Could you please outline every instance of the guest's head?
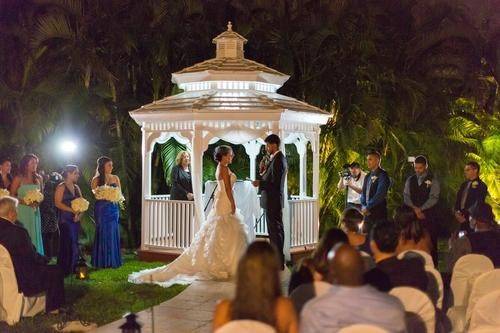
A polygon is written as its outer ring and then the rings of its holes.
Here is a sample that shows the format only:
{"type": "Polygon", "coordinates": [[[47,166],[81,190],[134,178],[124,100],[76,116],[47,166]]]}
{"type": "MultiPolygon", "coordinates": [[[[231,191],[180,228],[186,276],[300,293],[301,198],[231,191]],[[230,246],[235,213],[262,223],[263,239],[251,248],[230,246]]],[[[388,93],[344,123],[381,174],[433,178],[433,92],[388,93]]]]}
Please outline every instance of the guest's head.
{"type": "Polygon", "coordinates": [[[272,245],[267,242],[261,241],[255,241],[249,245],[245,253],[240,260],[237,271],[236,288],[235,297],[232,303],[232,320],[255,320],[274,326],[276,321],[275,314],[275,304],[277,300],[281,295],[280,282],[279,276],[280,264],[276,249],[272,245]]]}
{"type": "Polygon", "coordinates": [[[349,168],[350,172],[353,177],[358,177],[360,175],[361,171],[361,167],[359,163],[357,162],[352,162],[349,166],[349,168]]]}
{"type": "Polygon", "coordinates": [[[375,150],[372,150],[367,153],[367,166],[369,170],[373,171],[380,167],[381,160],[381,156],[379,152],[375,150]]]}
{"type": "Polygon", "coordinates": [[[336,228],[332,228],[324,232],[312,256],[315,270],[325,278],[328,274],[329,270],[329,266],[327,257],[328,253],[332,247],[339,243],[348,243],[348,238],[346,234],[340,229],[336,228]]]}
{"type": "Polygon", "coordinates": [[[328,258],[330,266],[330,278],[332,283],[334,284],[346,286],[360,286],[364,284],[363,273],[364,275],[364,263],[359,252],[349,245],[344,243],[339,243],[331,249],[328,255],[328,258]]]}
{"type": "Polygon", "coordinates": [[[231,147],[226,145],[217,146],[214,152],[214,160],[223,165],[227,165],[231,164],[233,159],[234,155],[233,151],[231,147]]]}
{"type": "Polygon", "coordinates": [[[432,246],[430,235],[429,233],[416,218],[403,225],[400,230],[399,242],[397,252],[402,252],[408,250],[422,250],[426,252],[430,253],[432,246]]]}
{"type": "Polygon", "coordinates": [[[0,173],[3,175],[7,175],[11,173],[12,165],[11,160],[8,158],[3,158],[1,159],[0,160],[0,173]]]}
{"type": "Polygon", "coordinates": [[[464,173],[467,180],[474,180],[478,178],[479,176],[480,170],[480,166],[477,162],[473,161],[468,161],[470,162],[467,162],[464,168],[464,173]]]}
{"type": "Polygon", "coordinates": [[[17,212],[18,200],[12,197],[8,196],[5,196],[0,198],[0,218],[6,219],[7,220],[13,223],[17,220],[17,212]]]}
{"type": "Polygon", "coordinates": [[[417,218],[413,209],[407,206],[401,206],[397,208],[396,208],[394,212],[393,217],[394,221],[399,229],[404,229],[409,224],[413,221],[417,219],[417,218]]]}
{"type": "Polygon", "coordinates": [[[303,258],[294,266],[290,279],[288,291],[288,294],[292,294],[290,293],[299,286],[303,284],[307,284],[311,283],[315,281],[315,271],[313,266],[313,262],[312,258],[303,258]]]}
{"type": "Polygon", "coordinates": [[[98,185],[101,186],[105,184],[106,182],[106,175],[108,175],[112,173],[113,169],[113,163],[112,159],[106,156],[102,156],[97,159],[96,177],[98,177],[98,185]]]}
{"type": "Polygon", "coordinates": [[[416,174],[419,175],[419,176],[424,174],[427,170],[428,166],[428,162],[425,156],[420,155],[416,157],[413,164],[414,164],[414,169],[416,174]]]}
{"type": "Polygon", "coordinates": [[[346,233],[352,232],[350,233],[358,233],[362,230],[360,230],[360,226],[363,221],[363,216],[357,209],[353,208],[348,208],[343,211],[341,218],[342,228],[346,233]]]}
{"type": "Polygon", "coordinates": [[[62,176],[66,182],[75,183],[77,183],[80,176],[80,172],[78,167],[75,165],[67,165],[63,168],[62,175],[62,176]]]}
{"type": "Polygon", "coordinates": [[[471,213],[471,220],[475,226],[476,230],[486,230],[493,229],[496,225],[495,217],[492,208],[489,204],[485,203],[478,203],[473,209],[471,213]]]}
{"type": "Polygon", "coordinates": [[[181,167],[185,168],[189,167],[190,163],[190,154],[186,151],[181,151],[177,154],[176,161],[176,165],[183,166],[181,167]]]}
{"type": "Polygon", "coordinates": [[[36,155],[32,154],[28,154],[23,156],[20,162],[19,171],[20,169],[20,174],[24,177],[30,178],[31,177],[33,182],[37,182],[38,180],[38,176],[37,171],[39,162],[39,158],[36,155]]]}
{"type": "Polygon", "coordinates": [[[372,228],[370,238],[370,247],[374,256],[376,261],[383,259],[382,257],[395,255],[396,251],[399,241],[399,235],[398,230],[395,223],[386,221],[387,222],[378,223],[372,228]]]}
{"type": "Polygon", "coordinates": [[[281,140],[279,136],[275,134],[271,134],[265,138],[266,147],[266,151],[271,155],[278,151],[281,143],[281,140]]]}

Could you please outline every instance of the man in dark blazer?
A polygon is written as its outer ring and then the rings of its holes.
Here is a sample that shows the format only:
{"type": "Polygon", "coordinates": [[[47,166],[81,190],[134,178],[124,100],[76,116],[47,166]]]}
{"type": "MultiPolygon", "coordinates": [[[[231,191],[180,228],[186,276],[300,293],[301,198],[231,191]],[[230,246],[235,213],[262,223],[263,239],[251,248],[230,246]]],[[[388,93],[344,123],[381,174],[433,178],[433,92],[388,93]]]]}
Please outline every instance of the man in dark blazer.
{"type": "Polygon", "coordinates": [[[6,248],[10,255],[14,268],[19,291],[26,296],[35,296],[45,292],[46,298],[46,312],[57,313],[64,302],[64,276],[62,270],[57,266],[47,264],[47,258],[37,253],[33,246],[29,235],[26,229],[15,224],[17,217],[17,199],[10,197],[2,197],[0,200],[0,244],[6,248]]]}
{"type": "Polygon", "coordinates": [[[279,149],[281,141],[277,135],[271,134],[265,139],[267,152],[270,156],[270,160],[264,173],[261,180],[254,180],[253,185],[260,188],[261,192],[261,207],[265,210],[267,226],[270,242],[275,245],[279,253],[281,262],[281,268],[284,269],[284,255],[283,251],[284,245],[284,236],[283,215],[282,210],[286,199],[284,192],[285,181],[287,170],[287,164],[286,157],[279,149]]]}
{"type": "Polygon", "coordinates": [[[381,159],[381,155],[376,151],[370,151],[367,155],[367,166],[370,171],[366,176],[363,185],[361,197],[362,213],[364,216],[364,229],[368,234],[374,224],[387,220],[387,194],[390,184],[390,180],[387,172],[380,167],[381,159]]]}
{"type": "Polygon", "coordinates": [[[473,227],[469,226],[469,220],[470,212],[480,203],[484,203],[488,192],[487,185],[479,179],[480,167],[477,162],[472,161],[465,164],[464,173],[467,180],[463,183],[461,185],[458,191],[455,206],[455,216],[460,225],[460,230],[463,230],[469,233],[473,231],[473,227]]]}

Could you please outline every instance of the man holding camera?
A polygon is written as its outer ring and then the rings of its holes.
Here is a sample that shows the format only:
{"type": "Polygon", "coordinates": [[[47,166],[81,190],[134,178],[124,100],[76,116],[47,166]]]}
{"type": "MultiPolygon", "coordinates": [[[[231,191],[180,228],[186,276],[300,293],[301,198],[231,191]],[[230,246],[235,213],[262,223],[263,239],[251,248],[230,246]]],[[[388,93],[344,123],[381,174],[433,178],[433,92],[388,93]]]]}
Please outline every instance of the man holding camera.
{"type": "Polygon", "coordinates": [[[353,162],[354,163],[344,165],[344,171],[341,173],[339,182],[337,187],[341,190],[347,189],[346,198],[346,208],[354,208],[361,211],[361,196],[363,184],[366,174],[361,168],[359,163],[353,162]]]}

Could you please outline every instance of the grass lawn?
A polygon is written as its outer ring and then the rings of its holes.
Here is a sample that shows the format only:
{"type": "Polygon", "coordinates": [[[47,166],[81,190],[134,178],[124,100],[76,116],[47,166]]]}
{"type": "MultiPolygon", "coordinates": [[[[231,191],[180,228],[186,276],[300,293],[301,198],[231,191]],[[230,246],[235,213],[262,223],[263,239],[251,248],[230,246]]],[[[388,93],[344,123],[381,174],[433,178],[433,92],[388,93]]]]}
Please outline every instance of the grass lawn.
{"type": "MultiPolygon", "coordinates": [[[[80,319],[96,323],[100,326],[119,319],[127,312],[137,312],[170,299],[185,289],[188,286],[175,285],[169,288],[164,288],[154,285],[136,285],[127,282],[128,274],[137,271],[162,265],[158,262],[152,263],[141,262],[133,255],[124,255],[124,265],[117,269],[90,270],[90,280],[80,281],[69,277],[65,280],[66,300],[67,305],[73,305],[75,315],[80,319]]],[[[32,318],[22,318],[20,322],[11,328],[4,323],[0,323],[0,332],[15,332],[24,333],[35,332],[39,333],[48,332],[55,332],[51,326],[61,320],[62,316],[40,314],[32,318]]]]}

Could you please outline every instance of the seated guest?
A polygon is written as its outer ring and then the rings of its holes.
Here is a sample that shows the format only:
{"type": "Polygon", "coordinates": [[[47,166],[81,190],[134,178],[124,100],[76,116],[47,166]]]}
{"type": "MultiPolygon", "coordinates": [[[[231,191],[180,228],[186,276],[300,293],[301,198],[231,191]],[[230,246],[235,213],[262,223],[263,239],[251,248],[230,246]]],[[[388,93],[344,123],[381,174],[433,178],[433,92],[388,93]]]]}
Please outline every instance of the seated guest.
{"type": "Polygon", "coordinates": [[[336,228],[332,228],[324,232],[315,250],[312,255],[313,263],[315,271],[320,274],[323,278],[327,277],[329,270],[329,265],[327,259],[327,255],[331,248],[338,243],[348,243],[348,239],[346,234],[340,229],[336,228]]]}
{"type": "Polygon", "coordinates": [[[233,320],[253,320],[267,324],[275,328],[278,333],[296,333],[298,328],[296,315],[291,301],[285,297],[281,296],[281,291],[279,274],[280,270],[280,262],[276,249],[269,243],[262,241],[254,241],[249,247],[239,262],[236,280],[236,292],[233,300],[223,300],[217,304],[214,315],[213,326],[214,331],[233,320]]]}
{"type": "Polygon", "coordinates": [[[363,216],[357,209],[351,208],[347,208],[342,214],[341,220],[342,226],[343,231],[347,234],[349,244],[358,250],[370,254],[371,252],[369,243],[369,239],[366,235],[361,232],[361,225],[363,221],[363,216]]]}
{"type": "Polygon", "coordinates": [[[289,296],[293,303],[297,313],[299,315],[305,303],[311,299],[317,296],[323,295],[326,291],[330,289],[331,284],[324,280],[323,276],[315,271],[312,258],[306,258],[301,260],[293,271],[290,279],[289,290],[288,289],[289,296]]]}
{"type": "Polygon", "coordinates": [[[171,180],[172,184],[170,200],[194,200],[192,185],[190,166],[190,157],[189,153],[185,151],[181,151],[177,156],[176,161],[176,165],[172,168],[171,175],[171,180]]]}
{"type": "Polygon", "coordinates": [[[46,296],[46,312],[57,313],[59,309],[64,303],[64,286],[63,273],[59,267],[47,264],[47,258],[37,253],[32,243],[27,230],[14,224],[17,218],[17,212],[16,210],[18,202],[15,198],[9,197],[2,197],[0,200],[0,244],[4,246],[10,254],[14,269],[19,290],[26,296],[34,296],[44,292],[46,296]]]}
{"type": "Polygon", "coordinates": [[[363,278],[363,262],[359,253],[348,244],[338,244],[329,252],[330,276],[333,286],[323,295],[310,300],[304,307],[301,314],[300,333],[311,333],[336,332],[345,327],[356,324],[365,324],[374,325],[391,332],[405,332],[405,311],[399,300],[392,296],[378,291],[370,285],[365,285],[363,278]]]}
{"type": "Polygon", "coordinates": [[[450,252],[449,271],[451,272],[457,260],[462,256],[469,254],[481,254],[490,258],[496,268],[500,268],[500,231],[495,221],[495,217],[491,206],[486,203],[480,203],[472,210],[471,214],[472,224],[475,225],[475,232],[466,235],[456,240],[452,245],[450,252]]]}
{"type": "Polygon", "coordinates": [[[376,267],[365,274],[365,281],[379,290],[387,292],[395,287],[403,286],[414,287],[426,292],[427,288],[428,280],[424,267],[424,262],[416,258],[402,259],[398,259],[396,255],[396,249],[398,245],[399,236],[398,231],[394,223],[390,222],[386,222],[375,225],[372,230],[370,246],[376,263],[376,267]]]}
{"type": "Polygon", "coordinates": [[[404,206],[397,209],[394,216],[394,221],[400,232],[400,237],[398,247],[396,252],[399,253],[410,250],[419,250],[431,254],[432,244],[431,238],[428,232],[418,221],[415,214],[411,208],[404,206]]]}

